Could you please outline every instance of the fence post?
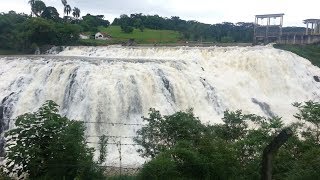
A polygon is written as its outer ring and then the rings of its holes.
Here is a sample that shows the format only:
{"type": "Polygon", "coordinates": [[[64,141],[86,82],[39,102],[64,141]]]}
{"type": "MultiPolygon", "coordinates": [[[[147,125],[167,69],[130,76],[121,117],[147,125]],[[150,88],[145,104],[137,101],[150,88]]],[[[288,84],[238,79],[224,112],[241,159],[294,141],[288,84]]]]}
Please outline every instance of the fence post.
{"type": "Polygon", "coordinates": [[[122,177],[122,158],[121,145],[122,147],[121,141],[121,137],[120,135],[120,139],[117,144],[118,148],[119,155],[119,159],[120,173],[120,177],[122,177]]]}

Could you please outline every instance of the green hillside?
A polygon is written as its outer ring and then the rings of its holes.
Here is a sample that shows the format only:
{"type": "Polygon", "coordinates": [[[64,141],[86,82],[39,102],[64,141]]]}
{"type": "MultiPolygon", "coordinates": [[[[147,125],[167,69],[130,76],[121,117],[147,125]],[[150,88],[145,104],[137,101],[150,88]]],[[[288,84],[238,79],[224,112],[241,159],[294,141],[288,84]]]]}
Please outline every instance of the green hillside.
{"type": "Polygon", "coordinates": [[[179,32],[174,31],[170,30],[158,30],[146,29],[142,32],[138,29],[133,29],[135,30],[131,33],[126,33],[122,32],[120,26],[110,26],[107,28],[101,27],[100,26],[99,31],[104,32],[112,36],[114,40],[121,40],[126,41],[129,39],[135,39],[136,42],[144,44],[145,43],[149,44],[152,43],[174,43],[178,42],[181,36],[180,36],[179,32]]]}

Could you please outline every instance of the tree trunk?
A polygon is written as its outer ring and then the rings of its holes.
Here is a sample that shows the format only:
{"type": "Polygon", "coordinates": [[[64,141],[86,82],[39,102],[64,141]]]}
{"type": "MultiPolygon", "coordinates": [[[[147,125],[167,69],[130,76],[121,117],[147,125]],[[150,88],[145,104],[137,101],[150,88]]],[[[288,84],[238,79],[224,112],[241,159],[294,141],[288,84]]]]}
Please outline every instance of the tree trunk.
{"type": "Polygon", "coordinates": [[[261,180],[271,180],[272,178],[272,162],[274,157],[278,150],[293,134],[292,130],[288,128],[287,129],[283,129],[271,142],[268,146],[264,149],[262,159],[261,178],[261,180]]]}

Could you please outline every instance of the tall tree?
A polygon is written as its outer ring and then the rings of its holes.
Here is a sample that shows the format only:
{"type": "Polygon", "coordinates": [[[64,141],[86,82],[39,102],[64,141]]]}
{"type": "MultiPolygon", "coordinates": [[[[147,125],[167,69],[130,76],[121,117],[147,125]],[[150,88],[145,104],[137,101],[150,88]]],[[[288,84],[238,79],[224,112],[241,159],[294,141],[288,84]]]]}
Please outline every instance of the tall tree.
{"type": "Polygon", "coordinates": [[[61,0],[61,1],[64,7],[65,6],[67,5],[67,0],[61,0]]]}
{"type": "Polygon", "coordinates": [[[140,152],[143,157],[149,157],[153,158],[161,152],[170,149],[177,144],[178,141],[189,140],[194,143],[200,139],[205,132],[205,125],[202,125],[199,118],[195,117],[191,108],[186,112],[178,112],[172,115],[168,116],[162,116],[159,111],[154,109],[150,109],[149,117],[143,117],[144,121],[148,122],[147,126],[143,127],[137,132],[138,136],[133,140],[144,148],[139,149],[138,152],[140,152]]]}
{"type": "Polygon", "coordinates": [[[28,3],[29,5],[30,3],[31,9],[31,17],[33,15],[33,11],[32,8],[36,0],[29,0],[28,3]]]}
{"type": "Polygon", "coordinates": [[[57,10],[56,9],[56,8],[49,6],[48,7],[47,6],[41,15],[41,17],[48,19],[55,20],[53,21],[58,21],[60,17],[59,18],[59,14],[57,10]]]}
{"type": "Polygon", "coordinates": [[[80,17],[80,13],[81,13],[80,9],[76,7],[74,7],[73,12],[74,13],[72,13],[74,17],[78,19],[80,17]]]}
{"type": "Polygon", "coordinates": [[[32,12],[38,17],[40,17],[42,13],[46,8],[46,6],[44,2],[40,0],[36,0],[32,5],[32,12]]]}
{"type": "Polygon", "coordinates": [[[64,13],[68,15],[67,16],[70,14],[72,9],[70,5],[66,5],[65,7],[64,5],[64,13]]]}
{"type": "Polygon", "coordinates": [[[299,113],[295,115],[296,118],[301,121],[304,126],[305,126],[303,130],[302,131],[302,136],[308,141],[315,143],[316,145],[320,145],[320,103],[318,102],[308,101],[304,103],[294,103],[293,105],[299,109],[299,113]],[[311,124],[313,126],[311,126],[307,124],[311,124]]]}
{"type": "Polygon", "coordinates": [[[32,6],[35,2],[37,0],[29,0],[28,3],[32,6]]]}

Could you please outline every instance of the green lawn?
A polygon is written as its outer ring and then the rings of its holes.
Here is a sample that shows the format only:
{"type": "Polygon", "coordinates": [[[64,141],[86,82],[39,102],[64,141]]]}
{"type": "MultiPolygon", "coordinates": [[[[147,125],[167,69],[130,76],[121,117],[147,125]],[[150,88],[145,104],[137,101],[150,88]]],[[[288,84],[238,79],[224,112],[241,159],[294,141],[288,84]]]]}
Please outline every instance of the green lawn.
{"type": "Polygon", "coordinates": [[[294,53],[311,61],[312,64],[316,66],[320,67],[320,44],[316,45],[281,45],[277,44],[273,47],[280,49],[289,51],[294,53]]]}
{"type": "Polygon", "coordinates": [[[170,30],[158,30],[146,29],[142,32],[138,29],[133,29],[135,30],[131,33],[126,33],[122,32],[120,26],[110,26],[107,28],[101,27],[100,26],[99,31],[107,33],[112,36],[114,40],[122,41],[126,41],[129,39],[134,39],[138,43],[146,44],[155,43],[177,43],[179,40],[181,36],[178,32],[170,30]]]}

